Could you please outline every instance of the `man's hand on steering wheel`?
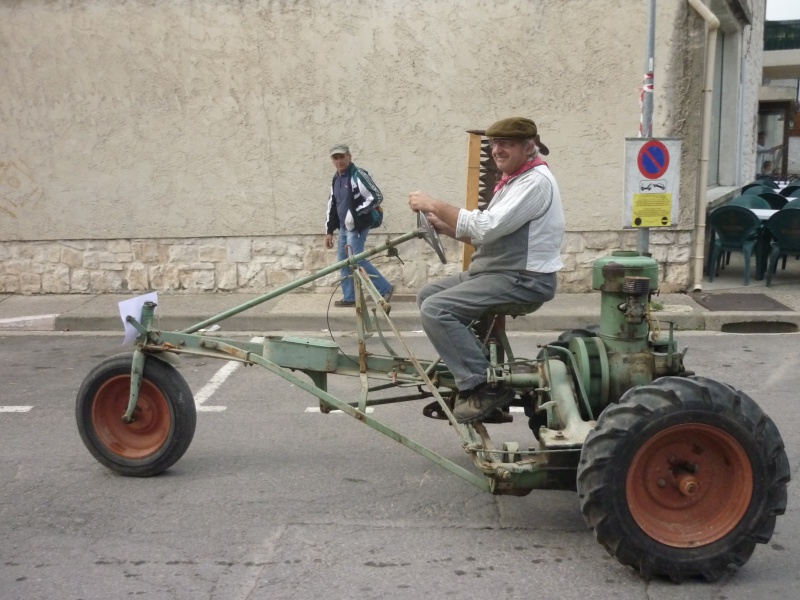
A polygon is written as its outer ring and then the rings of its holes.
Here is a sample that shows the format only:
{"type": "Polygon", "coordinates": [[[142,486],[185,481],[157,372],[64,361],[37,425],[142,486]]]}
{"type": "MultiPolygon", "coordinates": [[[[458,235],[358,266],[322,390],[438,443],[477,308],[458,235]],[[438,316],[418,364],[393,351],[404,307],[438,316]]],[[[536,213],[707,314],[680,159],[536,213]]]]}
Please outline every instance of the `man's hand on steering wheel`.
{"type": "Polygon", "coordinates": [[[436,216],[438,220],[455,229],[458,219],[460,209],[443,201],[433,198],[425,192],[416,189],[409,194],[409,207],[416,212],[421,212],[427,215],[432,214],[436,216]]]}
{"type": "Polygon", "coordinates": [[[450,226],[446,223],[440,219],[433,213],[427,213],[426,215],[431,225],[439,234],[444,235],[455,238],[455,228],[450,226]]]}

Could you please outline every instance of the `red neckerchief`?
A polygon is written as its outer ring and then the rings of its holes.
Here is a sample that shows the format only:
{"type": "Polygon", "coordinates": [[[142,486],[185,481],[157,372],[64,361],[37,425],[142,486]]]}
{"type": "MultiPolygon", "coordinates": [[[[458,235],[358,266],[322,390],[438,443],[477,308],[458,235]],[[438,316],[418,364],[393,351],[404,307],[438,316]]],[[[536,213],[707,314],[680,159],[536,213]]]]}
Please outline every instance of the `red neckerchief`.
{"type": "Polygon", "coordinates": [[[546,162],[544,161],[537,155],[534,159],[529,160],[513,173],[509,175],[504,174],[494,188],[494,194],[499,191],[512,179],[538,166],[543,165],[548,166],[546,162]]]}

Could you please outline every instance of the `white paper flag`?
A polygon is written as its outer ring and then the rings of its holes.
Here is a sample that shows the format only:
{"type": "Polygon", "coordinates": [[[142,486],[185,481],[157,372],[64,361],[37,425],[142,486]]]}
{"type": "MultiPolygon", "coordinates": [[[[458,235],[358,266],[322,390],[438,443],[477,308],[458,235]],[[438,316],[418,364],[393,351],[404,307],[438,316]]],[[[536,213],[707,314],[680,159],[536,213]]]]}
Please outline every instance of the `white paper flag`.
{"type": "Polygon", "coordinates": [[[129,345],[139,336],[139,332],[127,321],[127,317],[131,316],[141,323],[142,316],[142,310],[145,303],[149,301],[157,304],[157,292],[152,292],[147,294],[119,302],[119,311],[123,323],[125,334],[122,345],[129,345]]]}

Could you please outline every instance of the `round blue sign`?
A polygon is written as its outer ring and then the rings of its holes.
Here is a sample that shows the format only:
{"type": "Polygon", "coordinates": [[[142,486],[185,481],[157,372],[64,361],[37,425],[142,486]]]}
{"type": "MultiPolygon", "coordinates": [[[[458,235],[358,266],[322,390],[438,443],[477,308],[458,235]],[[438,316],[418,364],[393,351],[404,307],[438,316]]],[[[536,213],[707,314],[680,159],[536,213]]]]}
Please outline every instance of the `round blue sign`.
{"type": "Polygon", "coordinates": [[[649,179],[656,179],[662,177],[668,169],[670,160],[669,152],[665,145],[661,142],[656,140],[652,140],[645,143],[639,151],[637,162],[640,173],[645,177],[649,179]]]}

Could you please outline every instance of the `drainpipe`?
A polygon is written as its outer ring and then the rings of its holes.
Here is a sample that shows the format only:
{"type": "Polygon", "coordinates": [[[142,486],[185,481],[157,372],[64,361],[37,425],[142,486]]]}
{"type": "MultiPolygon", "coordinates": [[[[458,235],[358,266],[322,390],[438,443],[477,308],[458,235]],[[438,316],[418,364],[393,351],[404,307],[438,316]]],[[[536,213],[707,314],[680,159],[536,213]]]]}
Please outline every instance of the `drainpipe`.
{"type": "Polygon", "coordinates": [[[698,179],[697,188],[694,239],[695,240],[692,291],[698,291],[702,289],[706,219],[707,204],[706,200],[707,190],[712,102],[713,83],[717,30],[720,25],[719,19],[699,0],[686,0],[706,22],[707,27],[705,73],[703,96],[702,133],[700,155],[698,163],[698,179]]]}

